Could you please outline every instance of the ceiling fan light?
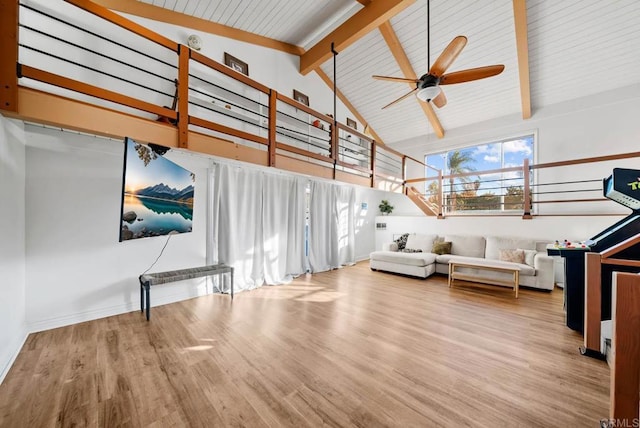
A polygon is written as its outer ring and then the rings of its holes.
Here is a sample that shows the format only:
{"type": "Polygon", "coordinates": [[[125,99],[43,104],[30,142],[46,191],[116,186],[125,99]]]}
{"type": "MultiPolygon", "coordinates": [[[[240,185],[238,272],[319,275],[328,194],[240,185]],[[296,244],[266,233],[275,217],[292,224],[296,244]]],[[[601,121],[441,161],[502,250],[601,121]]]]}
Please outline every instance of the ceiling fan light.
{"type": "Polygon", "coordinates": [[[441,90],[439,86],[429,86],[419,90],[416,94],[416,97],[420,100],[424,102],[427,102],[431,100],[440,94],[441,90]]]}

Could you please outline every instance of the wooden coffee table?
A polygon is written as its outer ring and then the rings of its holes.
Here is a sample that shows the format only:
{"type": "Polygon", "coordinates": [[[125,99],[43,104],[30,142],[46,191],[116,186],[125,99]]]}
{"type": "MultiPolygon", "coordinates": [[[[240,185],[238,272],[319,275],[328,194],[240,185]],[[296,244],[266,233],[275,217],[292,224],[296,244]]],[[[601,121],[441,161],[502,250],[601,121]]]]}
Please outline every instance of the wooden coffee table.
{"type": "Polygon", "coordinates": [[[475,264],[468,262],[463,262],[451,261],[449,264],[449,269],[448,286],[451,287],[455,279],[473,282],[478,282],[493,285],[512,288],[515,292],[515,298],[518,298],[519,282],[519,268],[515,267],[499,267],[475,264]],[[495,278],[482,277],[456,271],[456,268],[470,268],[488,271],[511,273],[513,276],[511,281],[497,279],[495,278]]]}

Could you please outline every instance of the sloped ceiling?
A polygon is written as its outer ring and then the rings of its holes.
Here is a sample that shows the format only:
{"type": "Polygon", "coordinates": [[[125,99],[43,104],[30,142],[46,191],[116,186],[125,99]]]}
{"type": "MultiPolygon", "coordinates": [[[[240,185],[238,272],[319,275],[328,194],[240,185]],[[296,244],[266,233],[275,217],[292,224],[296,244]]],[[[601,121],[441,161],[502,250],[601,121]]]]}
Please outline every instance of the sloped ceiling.
{"type": "MultiPolygon", "coordinates": [[[[596,103],[598,93],[640,83],[640,0],[562,0],[526,0],[527,15],[531,101],[534,116],[537,109],[565,101],[593,95],[596,103]]],[[[503,116],[522,113],[512,0],[430,0],[431,64],[455,36],[464,35],[469,39],[467,45],[448,72],[494,64],[505,64],[505,71],[497,76],[473,82],[443,86],[449,104],[435,111],[445,131],[503,116]]],[[[414,96],[384,110],[380,108],[411,90],[410,85],[373,80],[372,74],[403,76],[380,32],[375,29],[337,55],[337,86],[358,111],[387,144],[424,137],[434,132],[414,96]]],[[[154,5],[297,45],[306,49],[357,12],[367,1],[343,0],[228,0],[138,0],[154,5]]],[[[391,24],[416,74],[420,76],[427,71],[427,0],[418,0],[390,20],[391,24]]],[[[330,59],[320,67],[333,79],[333,63],[330,59]]]]}

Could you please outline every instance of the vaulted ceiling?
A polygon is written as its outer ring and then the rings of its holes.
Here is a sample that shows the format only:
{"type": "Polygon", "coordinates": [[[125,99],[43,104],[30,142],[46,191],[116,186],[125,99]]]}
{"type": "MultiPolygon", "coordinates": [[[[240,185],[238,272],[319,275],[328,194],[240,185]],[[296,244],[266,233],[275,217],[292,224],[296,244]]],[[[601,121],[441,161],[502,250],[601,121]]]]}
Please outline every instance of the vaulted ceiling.
{"type": "MultiPolygon", "coordinates": [[[[373,27],[354,22],[355,17],[366,9],[390,0],[136,0],[141,3],[209,21],[298,47],[309,53],[329,34],[333,37],[349,37],[342,45],[337,60],[337,87],[361,117],[387,145],[438,132],[438,122],[445,133],[453,129],[507,115],[522,115],[528,104],[534,114],[541,108],[568,100],[590,96],[597,102],[599,93],[640,83],[640,2],[636,0],[464,0],[430,0],[430,42],[427,37],[427,0],[393,0],[401,6],[380,16],[373,27]],[[449,103],[441,109],[434,108],[435,120],[428,121],[429,106],[422,106],[414,96],[384,110],[380,108],[411,90],[410,85],[371,79],[373,74],[405,77],[410,69],[419,77],[427,71],[427,48],[430,43],[431,64],[456,35],[465,35],[469,41],[448,72],[493,64],[505,64],[505,71],[497,76],[472,82],[443,86],[449,103]],[[516,35],[517,28],[524,31],[527,44],[520,54],[528,55],[529,82],[521,82],[516,35]],[[403,66],[396,60],[406,54],[407,63],[403,66]],[[522,4],[522,14],[518,15],[518,4],[522,4]],[[526,10],[526,20],[518,21],[526,10]]],[[[329,56],[319,61],[319,70],[333,79],[333,59],[329,56]]],[[[109,6],[119,1],[98,1],[109,6]]]]}

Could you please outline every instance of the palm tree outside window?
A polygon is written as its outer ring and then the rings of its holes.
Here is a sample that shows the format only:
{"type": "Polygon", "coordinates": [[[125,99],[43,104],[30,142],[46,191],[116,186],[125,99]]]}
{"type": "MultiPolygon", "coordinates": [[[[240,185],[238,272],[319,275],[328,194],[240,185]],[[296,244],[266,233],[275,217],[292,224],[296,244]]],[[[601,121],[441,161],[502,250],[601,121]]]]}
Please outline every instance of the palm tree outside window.
{"type": "MultiPolygon", "coordinates": [[[[443,181],[443,213],[468,213],[481,211],[485,213],[523,210],[524,186],[522,171],[498,172],[488,172],[499,169],[522,166],[525,159],[529,159],[529,164],[533,165],[534,153],[535,133],[498,141],[444,152],[425,155],[425,163],[441,170],[444,176],[450,176],[443,181]],[[468,174],[460,177],[455,176],[461,174],[468,174]]],[[[437,173],[430,168],[426,168],[426,177],[434,179],[426,182],[426,196],[433,202],[437,201],[438,182],[437,173]]],[[[531,174],[531,184],[533,184],[533,174],[531,174]]]]}

